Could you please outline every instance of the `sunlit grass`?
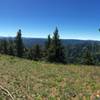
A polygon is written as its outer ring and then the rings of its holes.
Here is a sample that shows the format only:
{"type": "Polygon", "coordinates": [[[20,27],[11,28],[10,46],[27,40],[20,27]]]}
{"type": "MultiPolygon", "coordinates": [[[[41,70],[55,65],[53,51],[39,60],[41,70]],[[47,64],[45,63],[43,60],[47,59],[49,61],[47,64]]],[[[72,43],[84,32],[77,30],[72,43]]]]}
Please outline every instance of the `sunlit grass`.
{"type": "MultiPolygon", "coordinates": [[[[10,91],[10,92],[15,99],[16,100],[71,100],[90,100],[90,98],[93,98],[95,100],[99,100],[100,84],[100,67],[98,66],[94,66],[74,65],[70,65],[52,64],[43,62],[39,62],[31,61],[23,59],[0,55],[0,85],[1,85],[10,91]]],[[[7,97],[1,92],[4,92],[0,90],[0,100],[4,100],[3,98],[7,97]]]]}

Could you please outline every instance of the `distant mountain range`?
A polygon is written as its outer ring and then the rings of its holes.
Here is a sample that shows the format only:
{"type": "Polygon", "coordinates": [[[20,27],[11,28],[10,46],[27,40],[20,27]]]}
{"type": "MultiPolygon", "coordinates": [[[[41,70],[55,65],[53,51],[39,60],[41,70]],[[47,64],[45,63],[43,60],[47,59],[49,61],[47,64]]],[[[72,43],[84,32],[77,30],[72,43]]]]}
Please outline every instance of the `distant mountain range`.
{"type": "MultiPolygon", "coordinates": [[[[61,39],[62,42],[64,46],[69,45],[75,45],[80,44],[89,43],[94,44],[95,43],[100,44],[100,41],[89,40],[85,40],[71,39],[61,39]]],[[[44,45],[47,40],[48,39],[42,38],[23,38],[23,41],[26,46],[31,47],[33,45],[38,44],[42,46],[44,45]]]]}
{"type": "MultiPolygon", "coordinates": [[[[94,44],[95,43],[100,44],[100,41],[89,40],[85,40],[71,39],[61,39],[62,42],[64,46],[69,45],[74,45],[88,43],[93,43],[94,44]]],[[[42,46],[44,45],[47,39],[43,38],[24,38],[23,36],[23,41],[25,45],[25,46],[30,47],[34,45],[38,44],[42,46]]],[[[13,37],[0,37],[0,41],[2,39],[8,39],[6,40],[13,39],[15,38],[13,37]]]]}

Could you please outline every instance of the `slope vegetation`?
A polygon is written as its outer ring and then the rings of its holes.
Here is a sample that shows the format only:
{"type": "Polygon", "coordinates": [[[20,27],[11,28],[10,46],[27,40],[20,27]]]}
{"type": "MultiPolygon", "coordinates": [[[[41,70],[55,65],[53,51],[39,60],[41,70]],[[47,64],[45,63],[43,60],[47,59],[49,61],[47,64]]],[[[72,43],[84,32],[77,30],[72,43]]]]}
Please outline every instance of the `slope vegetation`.
{"type": "Polygon", "coordinates": [[[82,66],[76,65],[67,65],[55,64],[51,64],[43,62],[36,62],[18,58],[9,56],[0,55],[0,86],[2,86],[4,89],[2,89],[0,88],[0,100],[11,100],[9,94],[4,90],[5,89],[8,90],[14,99],[15,100],[100,100],[100,67],[98,66],[88,66],[80,65],[82,66]]]}

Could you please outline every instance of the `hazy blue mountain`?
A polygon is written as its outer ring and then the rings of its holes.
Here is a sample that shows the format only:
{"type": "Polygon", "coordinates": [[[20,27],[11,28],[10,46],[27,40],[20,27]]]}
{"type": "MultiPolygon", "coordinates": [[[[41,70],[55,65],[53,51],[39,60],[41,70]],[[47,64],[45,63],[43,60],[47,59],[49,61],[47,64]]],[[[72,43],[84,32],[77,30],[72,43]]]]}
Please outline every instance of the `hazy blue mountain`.
{"type": "MultiPolygon", "coordinates": [[[[96,43],[100,44],[100,41],[88,40],[84,40],[70,39],[63,39],[61,40],[64,46],[69,45],[83,44],[86,43],[94,43],[92,44],[96,43]]],[[[23,41],[25,45],[25,46],[30,47],[36,44],[38,44],[42,46],[45,44],[46,40],[45,38],[24,38],[23,36],[23,41]]],[[[5,39],[9,40],[10,39],[14,39],[14,37],[0,37],[0,39],[5,39]]]]}
{"type": "MultiPolygon", "coordinates": [[[[71,39],[63,39],[61,40],[64,46],[69,45],[74,45],[88,43],[92,43],[92,44],[96,43],[100,44],[100,41],[87,40],[83,40],[71,39]]],[[[41,38],[23,38],[24,44],[29,47],[31,47],[33,45],[38,44],[42,46],[44,45],[47,39],[41,38]]]]}

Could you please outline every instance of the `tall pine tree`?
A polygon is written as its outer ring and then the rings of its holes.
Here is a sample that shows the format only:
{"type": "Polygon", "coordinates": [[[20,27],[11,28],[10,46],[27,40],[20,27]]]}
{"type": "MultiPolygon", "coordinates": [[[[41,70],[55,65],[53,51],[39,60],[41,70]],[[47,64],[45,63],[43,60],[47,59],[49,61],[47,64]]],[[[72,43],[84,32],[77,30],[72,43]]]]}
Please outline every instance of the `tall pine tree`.
{"type": "Polygon", "coordinates": [[[15,38],[16,48],[17,56],[20,57],[24,56],[23,55],[23,50],[24,46],[23,48],[23,43],[21,35],[21,31],[20,29],[17,33],[16,40],[15,38]]]}
{"type": "Polygon", "coordinates": [[[44,56],[45,59],[47,59],[48,55],[48,51],[50,50],[48,50],[50,47],[52,39],[51,38],[49,34],[48,37],[45,43],[44,56]]]}
{"type": "Polygon", "coordinates": [[[48,37],[48,38],[45,45],[46,45],[45,48],[48,49],[50,47],[51,43],[51,38],[49,34],[48,37]]]}
{"type": "Polygon", "coordinates": [[[58,29],[56,28],[53,34],[53,37],[50,45],[48,49],[47,56],[47,60],[51,62],[64,63],[66,63],[66,59],[65,55],[64,46],[62,44],[60,38],[59,40],[59,36],[58,29]]]}

